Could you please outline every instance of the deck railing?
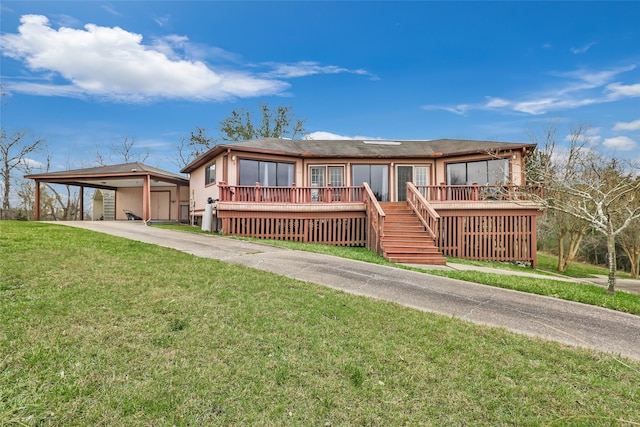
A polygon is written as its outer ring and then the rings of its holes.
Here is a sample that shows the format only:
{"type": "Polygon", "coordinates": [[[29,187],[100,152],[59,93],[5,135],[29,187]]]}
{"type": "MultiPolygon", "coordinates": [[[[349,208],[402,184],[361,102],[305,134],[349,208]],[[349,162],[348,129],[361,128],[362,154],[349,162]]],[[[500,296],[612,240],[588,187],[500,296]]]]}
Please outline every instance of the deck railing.
{"type": "Polygon", "coordinates": [[[409,205],[425,227],[425,228],[434,240],[437,240],[437,233],[439,229],[439,224],[440,216],[433,208],[418,190],[413,183],[407,181],[407,201],[409,205]]]}
{"type": "Polygon", "coordinates": [[[337,186],[315,187],[299,187],[294,185],[289,187],[261,186],[258,182],[253,186],[233,186],[222,183],[219,186],[219,201],[225,202],[266,203],[290,203],[294,204],[317,203],[363,203],[363,186],[337,186]]]}
{"type": "Polygon", "coordinates": [[[445,201],[511,201],[518,200],[533,201],[540,200],[543,196],[543,191],[542,186],[538,185],[517,186],[515,185],[480,185],[476,184],[466,185],[451,185],[439,184],[441,185],[419,186],[415,186],[418,190],[428,202],[445,201]]]}
{"type": "MultiPolygon", "coordinates": [[[[248,186],[228,185],[219,183],[219,199],[223,202],[262,203],[288,203],[295,204],[318,203],[364,203],[364,193],[363,186],[337,186],[315,187],[299,187],[294,185],[289,187],[263,186],[259,184],[248,186]]],[[[442,185],[414,186],[427,202],[441,202],[498,201],[536,201],[543,198],[543,188],[539,185],[516,186],[512,185],[442,185]]]]}
{"type": "Polygon", "coordinates": [[[367,183],[363,183],[364,193],[364,199],[367,221],[366,248],[380,255],[383,253],[382,243],[385,217],[385,214],[373,192],[367,183]]]}
{"type": "MultiPolygon", "coordinates": [[[[370,250],[381,255],[386,216],[369,185],[365,184],[361,187],[286,187],[230,186],[220,183],[220,202],[227,202],[224,207],[218,206],[218,217],[222,222],[222,229],[225,234],[346,246],[365,246],[370,250]],[[317,202],[318,210],[311,206],[293,206],[317,202]],[[255,203],[258,210],[242,203],[255,203]],[[277,203],[292,204],[284,207],[277,203]]],[[[535,205],[515,203],[490,209],[492,201],[535,200],[543,195],[539,187],[490,186],[417,186],[407,183],[407,201],[429,232],[444,255],[470,259],[502,261],[526,261],[536,265],[536,221],[541,212],[535,205]],[[469,203],[474,201],[487,201],[487,204],[469,203]],[[436,203],[454,200],[459,203],[436,203]]]]}

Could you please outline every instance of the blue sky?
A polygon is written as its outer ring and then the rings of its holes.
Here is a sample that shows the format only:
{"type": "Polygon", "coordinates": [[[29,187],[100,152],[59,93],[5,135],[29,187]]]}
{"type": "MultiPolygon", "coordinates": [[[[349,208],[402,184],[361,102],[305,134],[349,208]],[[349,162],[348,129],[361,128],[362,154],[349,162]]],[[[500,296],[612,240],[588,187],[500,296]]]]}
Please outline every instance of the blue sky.
{"type": "MultiPolygon", "coordinates": [[[[26,130],[35,137],[45,138],[54,170],[96,165],[96,150],[108,155],[111,146],[126,138],[135,139],[135,146],[152,152],[147,163],[173,171],[179,170],[171,160],[181,139],[198,125],[215,135],[217,124],[235,108],[255,110],[259,103],[290,105],[298,116],[307,118],[306,129],[312,136],[399,139],[463,138],[531,143],[531,132],[555,122],[564,133],[577,124],[591,125],[590,140],[617,156],[640,159],[640,2],[359,2],[55,1],[5,1],[1,2],[1,79],[4,92],[1,121],[5,130],[26,130]]],[[[43,161],[43,152],[33,160],[43,161]]]]}

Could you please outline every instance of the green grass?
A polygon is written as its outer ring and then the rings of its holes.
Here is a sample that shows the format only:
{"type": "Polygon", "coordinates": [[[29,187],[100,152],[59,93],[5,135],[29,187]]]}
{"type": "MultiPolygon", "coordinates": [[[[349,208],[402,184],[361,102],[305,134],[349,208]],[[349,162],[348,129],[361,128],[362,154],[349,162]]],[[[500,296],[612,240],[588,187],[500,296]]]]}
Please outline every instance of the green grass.
{"type": "MultiPolygon", "coordinates": [[[[567,277],[580,278],[591,278],[597,275],[604,276],[608,276],[609,271],[607,267],[605,267],[574,261],[569,267],[566,272],[562,274],[567,277]]],[[[557,256],[546,253],[538,252],[538,269],[540,270],[552,272],[558,274],[556,267],[557,267],[557,256]]],[[[631,278],[630,274],[621,271],[617,271],[617,277],[624,278],[631,278]]]]}
{"type": "Polygon", "coordinates": [[[165,224],[159,223],[157,224],[149,224],[154,227],[158,228],[174,230],[179,231],[184,231],[203,234],[216,235],[220,235],[216,232],[212,232],[204,231],[200,227],[194,226],[187,224],[165,224]]]}
{"type": "MultiPolygon", "coordinates": [[[[240,238],[246,240],[292,249],[337,256],[345,258],[385,265],[461,280],[525,292],[548,296],[602,307],[637,315],[640,315],[640,295],[623,292],[617,292],[615,296],[608,295],[603,287],[576,282],[570,282],[554,280],[551,274],[548,279],[503,274],[472,271],[457,271],[423,268],[398,264],[387,261],[382,257],[364,248],[339,247],[326,245],[270,240],[263,240],[252,238],[240,238]]],[[[463,262],[467,264],[500,268],[510,271],[535,272],[529,268],[501,263],[488,263],[477,261],[462,260],[455,258],[452,262],[463,262]]]]}
{"type": "Polygon", "coordinates": [[[640,416],[640,363],[575,349],[392,304],[348,294],[245,267],[199,258],[174,250],[54,224],[1,221],[0,230],[0,425],[115,425],[183,426],[192,425],[328,425],[567,426],[636,425],[640,416]]]}

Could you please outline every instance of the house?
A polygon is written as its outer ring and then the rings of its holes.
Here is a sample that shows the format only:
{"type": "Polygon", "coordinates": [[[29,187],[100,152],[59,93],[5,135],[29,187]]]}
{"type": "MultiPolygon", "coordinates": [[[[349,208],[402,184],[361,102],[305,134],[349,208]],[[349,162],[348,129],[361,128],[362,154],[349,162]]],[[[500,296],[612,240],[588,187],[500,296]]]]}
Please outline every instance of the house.
{"type": "Polygon", "coordinates": [[[96,189],[92,200],[94,219],[102,219],[125,220],[135,217],[148,221],[188,221],[189,213],[189,181],[183,176],[137,162],[123,164],[28,175],[24,178],[35,179],[35,219],[40,220],[41,202],[41,183],[72,185],[80,188],[80,213],[84,216],[84,188],[96,189]]]}
{"type": "Polygon", "coordinates": [[[473,259],[529,262],[536,265],[536,218],[541,215],[540,190],[526,184],[525,161],[535,148],[535,144],[445,139],[425,141],[351,140],[295,140],[268,138],[216,146],[196,159],[180,171],[188,174],[192,221],[202,218],[208,199],[218,200],[216,213],[225,234],[350,246],[365,246],[392,261],[414,263],[444,263],[444,255],[473,259]]]}

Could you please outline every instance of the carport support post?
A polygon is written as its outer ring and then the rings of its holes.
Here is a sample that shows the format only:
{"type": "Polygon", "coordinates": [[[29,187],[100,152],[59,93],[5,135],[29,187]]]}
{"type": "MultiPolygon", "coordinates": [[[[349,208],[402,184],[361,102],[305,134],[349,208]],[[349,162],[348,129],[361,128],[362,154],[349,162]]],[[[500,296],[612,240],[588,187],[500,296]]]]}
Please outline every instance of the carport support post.
{"type": "Polygon", "coordinates": [[[84,187],[82,186],[80,186],[79,193],[79,204],[80,216],[79,214],[80,221],[83,221],[84,219],[84,187]]]}
{"type": "Polygon", "coordinates": [[[142,216],[144,221],[150,221],[150,212],[151,208],[150,203],[150,178],[149,174],[144,176],[143,191],[143,214],[142,216]]]}
{"type": "Polygon", "coordinates": [[[180,205],[181,201],[180,198],[181,186],[178,184],[176,184],[175,208],[175,212],[176,216],[175,217],[178,223],[179,223],[181,219],[180,216],[180,205]]]}
{"type": "Polygon", "coordinates": [[[35,221],[40,221],[40,181],[36,179],[35,182],[35,191],[34,212],[34,217],[35,221]]]}

